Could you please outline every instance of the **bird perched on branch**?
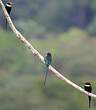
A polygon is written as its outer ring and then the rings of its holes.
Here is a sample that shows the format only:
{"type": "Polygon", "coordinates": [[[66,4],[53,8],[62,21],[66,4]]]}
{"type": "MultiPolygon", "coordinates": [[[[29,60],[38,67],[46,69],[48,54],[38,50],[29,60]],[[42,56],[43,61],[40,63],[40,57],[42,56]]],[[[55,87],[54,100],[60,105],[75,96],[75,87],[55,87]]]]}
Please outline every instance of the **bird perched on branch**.
{"type": "Polygon", "coordinates": [[[44,71],[45,75],[44,86],[46,83],[46,81],[48,73],[48,69],[49,65],[51,65],[52,60],[52,56],[50,52],[48,52],[44,59],[45,63],[45,70],[44,71]]]}
{"type": "MultiPolygon", "coordinates": [[[[85,91],[89,92],[90,94],[92,91],[92,87],[90,82],[86,82],[84,86],[85,91]]],[[[89,109],[91,106],[91,96],[88,96],[89,100],[89,109]]]]}
{"type": "MultiPolygon", "coordinates": [[[[5,7],[9,15],[10,15],[10,13],[12,9],[13,0],[9,0],[6,4],[5,7]]],[[[6,21],[6,31],[7,29],[7,19],[6,21]]]]}

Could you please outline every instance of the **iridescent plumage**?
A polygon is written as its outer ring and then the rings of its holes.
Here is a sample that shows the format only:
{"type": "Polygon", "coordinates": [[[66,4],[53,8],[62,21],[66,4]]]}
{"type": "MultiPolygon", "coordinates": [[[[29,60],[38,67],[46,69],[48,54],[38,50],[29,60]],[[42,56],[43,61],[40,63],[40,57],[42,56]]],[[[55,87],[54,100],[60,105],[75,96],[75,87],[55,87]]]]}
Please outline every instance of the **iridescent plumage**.
{"type": "Polygon", "coordinates": [[[45,70],[44,71],[45,75],[44,86],[46,83],[46,81],[48,73],[48,69],[49,65],[51,65],[52,60],[52,56],[50,52],[49,51],[44,59],[45,63],[45,70]]]}

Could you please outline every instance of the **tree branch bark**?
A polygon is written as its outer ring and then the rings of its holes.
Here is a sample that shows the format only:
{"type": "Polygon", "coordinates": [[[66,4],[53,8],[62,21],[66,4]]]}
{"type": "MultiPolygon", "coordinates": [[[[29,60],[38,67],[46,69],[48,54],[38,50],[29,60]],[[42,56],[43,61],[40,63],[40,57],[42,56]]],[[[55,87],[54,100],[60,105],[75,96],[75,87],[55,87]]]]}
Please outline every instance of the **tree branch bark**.
{"type": "MultiPolygon", "coordinates": [[[[0,4],[2,9],[4,13],[4,15],[7,20],[7,22],[8,22],[11,29],[18,39],[24,44],[25,44],[26,47],[28,47],[34,56],[38,56],[37,57],[42,63],[46,63],[44,61],[44,57],[30,44],[16,28],[13,23],[10,17],[7,12],[3,3],[2,0],[0,0],[0,4]]],[[[86,92],[85,90],[76,84],[71,81],[61,74],[54,68],[51,66],[49,66],[49,70],[53,72],[56,77],[64,81],[68,84],[75,88],[77,90],[85,94],[86,95],[96,98],[96,95],[91,93],[86,92]]]]}

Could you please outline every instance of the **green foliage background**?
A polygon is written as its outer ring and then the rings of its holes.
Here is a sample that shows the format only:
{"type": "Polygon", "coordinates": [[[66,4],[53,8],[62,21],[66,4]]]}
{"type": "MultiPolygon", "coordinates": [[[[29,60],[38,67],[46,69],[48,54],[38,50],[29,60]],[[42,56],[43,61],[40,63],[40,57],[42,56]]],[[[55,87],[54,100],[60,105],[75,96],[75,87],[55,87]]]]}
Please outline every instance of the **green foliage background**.
{"type": "MultiPolygon", "coordinates": [[[[59,80],[52,75],[49,74],[46,86],[46,89],[43,84],[44,77],[43,68],[44,66],[33,57],[28,49],[23,45],[19,41],[12,33],[7,33],[3,31],[0,31],[0,89],[0,109],[3,110],[43,110],[47,109],[54,110],[79,110],[83,110],[88,109],[88,102],[87,97],[74,89],[62,81],[59,80]]],[[[96,55],[95,46],[95,38],[92,38],[88,37],[86,33],[77,29],[72,29],[68,32],[64,33],[61,33],[54,41],[54,36],[52,39],[52,35],[47,35],[50,36],[46,39],[40,39],[30,38],[28,39],[33,45],[36,49],[40,51],[41,54],[45,55],[46,50],[50,50],[52,52],[53,56],[53,61],[52,65],[61,72],[65,74],[64,75],[78,84],[82,87],[83,87],[85,81],[91,81],[93,86],[94,93],[96,88],[95,83],[95,74],[96,66],[95,59],[96,55]]],[[[92,110],[95,110],[96,104],[96,102],[94,98],[92,101],[92,110]]]]}
{"type": "MultiPolygon", "coordinates": [[[[96,79],[95,80],[96,74],[96,37],[95,39],[96,33],[96,0],[48,0],[14,0],[13,9],[11,15],[13,21],[15,25],[18,29],[43,56],[45,56],[46,52],[51,51],[53,58],[52,65],[59,71],[68,78],[73,81],[77,84],[83,87],[86,81],[91,81],[93,89],[93,93],[95,93],[96,87],[95,85],[96,79]],[[90,15],[91,19],[89,19],[86,13],[90,15]]],[[[40,63],[30,52],[15,36],[11,31],[9,27],[7,32],[2,28],[0,28],[0,110],[88,110],[88,98],[83,94],[73,88],[62,81],[58,79],[49,73],[47,81],[46,88],[45,88],[43,83],[44,79],[44,74],[43,72],[44,68],[44,64],[40,63]]],[[[5,28],[4,20],[2,16],[2,12],[0,10],[0,26],[5,28]]],[[[90,110],[96,110],[96,100],[92,98],[92,106],[90,110]]]]}

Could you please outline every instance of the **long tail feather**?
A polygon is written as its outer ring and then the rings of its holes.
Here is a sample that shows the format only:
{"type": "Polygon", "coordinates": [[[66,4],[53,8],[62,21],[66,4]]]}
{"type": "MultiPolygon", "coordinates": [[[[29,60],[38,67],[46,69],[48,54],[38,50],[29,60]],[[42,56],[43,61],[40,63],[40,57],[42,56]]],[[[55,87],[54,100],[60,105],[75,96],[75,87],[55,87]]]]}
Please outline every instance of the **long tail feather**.
{"type": "Polygon", "coordinates": [[[44,85],[45,87],[47,78],[48,72],[48,66],[46,66],[45,69],[44,73],[45,73],[44,85]]]}
{"type": "Polygon", "coordinates": [[[89,95],[88,99],[89,97],[89,109],[91,106],[91,97],[89,95]]]}
{"type": "Polygon", "coordinates": [[[5,26],[7,32],[7,20],[5,18],[5,26]]]}

